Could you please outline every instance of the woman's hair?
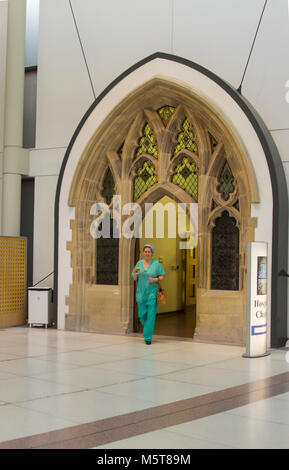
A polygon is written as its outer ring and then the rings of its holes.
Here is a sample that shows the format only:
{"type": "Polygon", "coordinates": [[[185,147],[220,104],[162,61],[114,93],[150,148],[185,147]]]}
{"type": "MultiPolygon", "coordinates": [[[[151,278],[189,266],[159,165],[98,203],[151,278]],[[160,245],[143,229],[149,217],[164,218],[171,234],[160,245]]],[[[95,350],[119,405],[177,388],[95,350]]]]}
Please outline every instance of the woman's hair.
{"type": "Polygon", "coordinates": [[[145,244],[143,248],[143,252],[145,249],[145,248],[149,248],[152,252],[153,255],[154,251],[154,246],[150,244],[145,244]]]}

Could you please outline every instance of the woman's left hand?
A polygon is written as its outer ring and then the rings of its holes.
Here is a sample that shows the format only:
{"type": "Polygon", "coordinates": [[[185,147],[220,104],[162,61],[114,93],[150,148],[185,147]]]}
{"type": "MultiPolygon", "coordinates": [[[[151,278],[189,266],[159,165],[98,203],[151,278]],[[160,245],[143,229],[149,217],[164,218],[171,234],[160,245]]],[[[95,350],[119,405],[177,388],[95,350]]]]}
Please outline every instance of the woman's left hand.
{"type": "Polygon", "coordinates": [[[154,278],[150,277],[149,280],[150,283],[158,282],[158,278],[154,278]]]}

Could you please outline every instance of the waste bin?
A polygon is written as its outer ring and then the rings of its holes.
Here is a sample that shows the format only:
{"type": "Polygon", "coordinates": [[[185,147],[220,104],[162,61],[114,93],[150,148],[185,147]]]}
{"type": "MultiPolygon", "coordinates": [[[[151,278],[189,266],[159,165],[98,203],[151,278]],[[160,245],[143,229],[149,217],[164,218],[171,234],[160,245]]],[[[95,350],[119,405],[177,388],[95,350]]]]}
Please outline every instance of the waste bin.
{"type": "Polygon", "coordinates": [[[45,325],[46,329],[53,321],[53,293],[52,288],[48,287],[28,287],[28,324],[30,327],[36,325],[45,325]]]}

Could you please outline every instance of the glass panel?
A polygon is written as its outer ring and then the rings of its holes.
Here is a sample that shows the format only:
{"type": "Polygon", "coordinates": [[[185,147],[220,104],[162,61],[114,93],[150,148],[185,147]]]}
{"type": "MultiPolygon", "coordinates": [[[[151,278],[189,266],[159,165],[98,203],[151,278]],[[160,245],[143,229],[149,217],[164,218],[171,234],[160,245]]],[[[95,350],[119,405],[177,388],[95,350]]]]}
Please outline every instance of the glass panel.
{"type": "Polygon", "coordinates": [[[234,182],[235,181],[230,167],[227,161],[226,161],[222,169],[218,180],[220,184],[217,187],[217,191],[222,194],[221,195],[222,199],[226,201],[229,199],[231,193],[234,191],[235,187],[234,182]]]}
{"type": "Polygon", "coordinates": [[[97,239],[97,265],[96,282],[97,284],[114,285],[118,285],[118,276],[119,254],[119,238],[113,238],[113,227],[114,219],[110,219],[110,224],[111,234],[110,238],[104,238],[102,237],[97,239]]]}
{"type": "Polygon", "coordinates": [[[263,256],[258,256],[257,259],[257,295],[266,295],[267,293],[267,257],[263,256]]]}
{"type": "Polygon", "coordinates": [[[113,176],[110,169],[108,169],[103,182],[103,186],[102,195],[106,201],[106,203],[109,205],[111,203],[113,195],[115,194],[115,188],[113,176]]]}
{"type": "Polygon", "coordinates": [[[158,153],[157,149],[156,140],[148,123],[145,124],[143,131],[143,135],[140,139],[139,142],[139,146],[136,151],[136,156],[138,156],[142,154],[149,154],[156,158],[158,158],[158,153]]]}
{"type": "Polygon", "coordinates": [[[142,167],[137,170],[137,175],[134,181],[134,201],[135,201],[147,190],[152,186],[157,183],[157,177],[156,175],[154,166],[152,165],[147,161],[145,161],[142,167]]]}
{"type": "Polygon", "coordinates": [[[161,108],[158,111],[159,114],[165,127],[167,127],[168,121],[169,123],[170,118],[174,112],[175,110],[175,108],[170,106],[165,106],[161,108]]]}
{"type": "Polygon", "coordinates": [[[212,231],[212,260],[211,289],[228,290],[239,290],[239,230],[236,224],[236,220],[232,217],[230,217],[228,212],[224,211],[221,217],[217,218],[215,222],[215,226],[212,231]]]}
{"type": "Polygon", "coordinates": [[[190,129],[191,125],[188,119],[185,119],[184,123],[183,123],[181,132],[177,135],[177,144],[174,151],[174,155],[175,155],[182,150],[186,149],[191,151],[196,154],[198,154],[198,149],[194,139],[194,135],[192,131],[190,129]]]}
{"type": "Polygon", "coordinates": [[[174,175],[172,177],[172,182],[180,187],[189,194],[197,201],[198,199],[198,179],[197,168],[194,162],[190,162],[190,160],[186,157],[176,166],[174,175]]]}

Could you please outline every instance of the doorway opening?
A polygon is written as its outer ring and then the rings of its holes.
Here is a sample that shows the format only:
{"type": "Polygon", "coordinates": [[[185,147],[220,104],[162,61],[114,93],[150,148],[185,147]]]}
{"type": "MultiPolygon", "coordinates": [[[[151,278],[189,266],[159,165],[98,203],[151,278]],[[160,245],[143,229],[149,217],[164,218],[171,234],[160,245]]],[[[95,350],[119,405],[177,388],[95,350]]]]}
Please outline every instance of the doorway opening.
{"type": "MultiPolygon", "coordinates": [[[[144,245],[150,243],[155,247],[154,258],[162,264],[166,274],[161,284],[166,293],[166,305],[158,305],[154,334],[158,335],[188,338],[193,338],[196,326],[197,302],[197,244],[192,244],[188,249],[188,233],[192,232],[192,221],[186,213],[180,221],[177,203],[168,196],[164,196],[147,212],[142,222],[141,237],[136,239],[135,262],[141,259],[144,245]],[[157,211],[156,206],[161,207],[161,214],[157,211]],[[181,225],[185,220],[185,226],[181,225]]],[[[135,301],[134,316],[134,332],[142,332],[142,326],[138,318],[138,310],[137,305],[135,301]]],[[[193,225],[197,227],[197,220],[193,225]]]]}

